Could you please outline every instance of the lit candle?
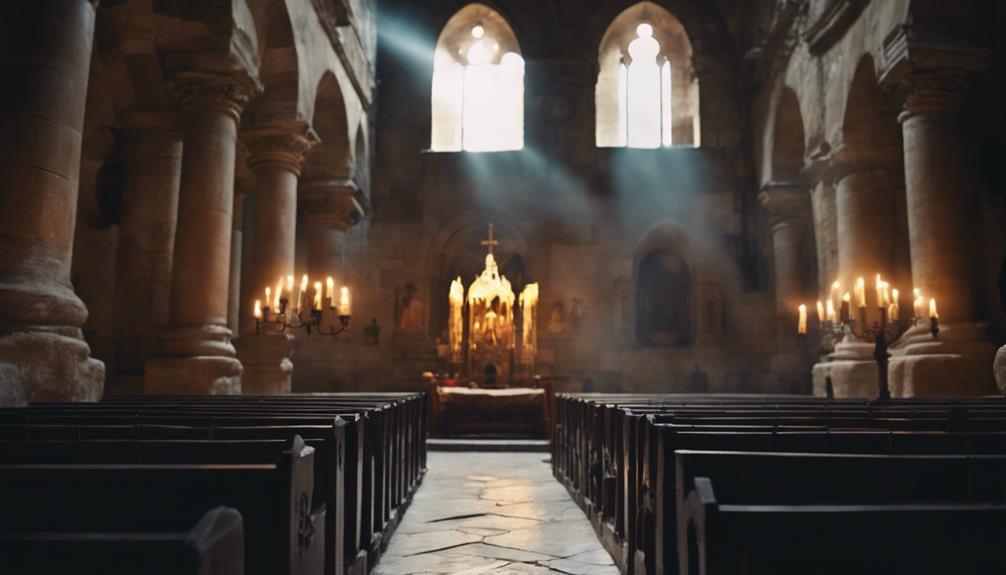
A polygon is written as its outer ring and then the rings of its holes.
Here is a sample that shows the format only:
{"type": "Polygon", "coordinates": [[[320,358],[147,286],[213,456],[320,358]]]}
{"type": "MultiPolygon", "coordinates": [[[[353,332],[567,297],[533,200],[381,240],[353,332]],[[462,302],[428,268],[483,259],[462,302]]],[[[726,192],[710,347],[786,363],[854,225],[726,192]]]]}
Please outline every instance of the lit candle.
{"type": "MultiPolygon", "coordinates": [[[[272,302],[271,291],[271,287],[267,286],[266,285],[265,292],[265,303],[266,307],[269,307],[271,302],[272,302]]],[[[258,300],[255,301],[258,302],[258,300]]]]}
{"type": "Polygon", "coordinates": [[[888,305],[888,315],[889,319],[893,321],[898,319],[899,311],[899,306],[893,302],[888,305]]]}
{"type": "Polygon", "coordinates": [[[314,287],[313,309],[318,310],[322,309],[322,295],[323,295],[321,282],[315,282],[314,287]]]}
{"type": "Polygon", "coordinates": [[[821,324],[826,320],[825,311],[824,305],[822,301],[817,301],[817,307],[818,320],[821,324]]]}
{"type": "Polygon", "coordinates": [[[929,301],[929,317],[932,319],[939,319],[939,315],[937,311],[937,306],[935,298],[931,298],[929,301]]]}
{"type": "Polygon", "coordinates": [[[850,319],[850,315],[851,299],[849,292],[845,292],[842,297],[841,314],[841,319],[842,323],[846,322],[850,319]]]}
{"type": "Polygon", "coordinates": [[[253,313],[255,319],[261,319],[262,317],[261,300],[256,299],[254,303],[254,309],[253,313]]]}
{"type": "Polygon", "coordinates": [[[883,292],[884,283],[882,279],[881,274],[876,274],[876,280],[875,284],[877,307],[885,307],[883,292]]]}
{"type": "Polygon", "coordinates": [[[326,280],[326,296],[330,302],[334,301],[334,279],[329,275],[326,280]]]}
{"type": "Polygon", "coordinates": [[[801,304],[798,309],[799,309],[798,328],[798,334],[802,335],[807,333],[807,309],[805,304],[801,304]]]}
{"type": "Polygon", "coordinates": [[[837,323],[837,319],[835,307],[833,302],[830,298],[826,303],[826,316],[828,322],[837,323]]]}
{"type": "Polygon", "coordinates": [[[338,314],[341,316],[351,316],[351,304],[349,288],[343,285],[340,292],[340,297],[338,309],[338,314]]]}
{"type": "Polygon", "coordinates": [[[898,319],[900,314],[900,297],[899,290],[895,287],[892,291],[892,295],[889,307],[889,317],[892,319],[898,319]]]}
{"type": "Polygon", "coordinates": [[[281,309],[281,301],[283,298],[283,281],[281,277],[277,283],[275,292],[274,307],[277,311],[281,309]]]}
{"type": "Polygon", "coordinates": [[[862,308],[866,308],[865,287],[865,279],[861,277],[857,279],[856,284],[854,288],[854,293],[857,307],[862,308]]]}

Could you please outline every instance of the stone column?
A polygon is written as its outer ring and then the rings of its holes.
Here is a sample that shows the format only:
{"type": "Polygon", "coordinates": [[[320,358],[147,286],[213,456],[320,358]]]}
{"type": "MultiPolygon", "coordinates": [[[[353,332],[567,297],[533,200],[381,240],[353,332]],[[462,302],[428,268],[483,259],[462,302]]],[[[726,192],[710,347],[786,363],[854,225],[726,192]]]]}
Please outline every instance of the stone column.
{"type": "Polygon", "coordinates": [[[835,190],[833,183],[826,180],[821,180],[813,188],[811,192],[811,202],[814,225],[818,271],[817,278],[819,299],[823,299],[828,296],[832,285],[838,276],[837,219],[836,215],[835,190]]]}
{"type": "Polygon", "coordinates": [[[266,329],[257,334],[252,313],[255,298],[264,300],[264,287],[269,286],[274,288],[279,278],[294,274],[298,181],[303,156],[317,139],[305,125],[292,125],[258,129],[248,134],[249,164],[256,176],[254,226],[251,267],[248,271],[250,300],[244,303],[240,311],[242,335],[238,341],[239,356],[245,368],[242,384],[244,394],[271,394],[290,392],[293,366],[291,359],[293,336],[287,333],[277,334],[266,329]]]}
{"type": "Polygon", "coordinates": [[[228,306],[228,326],[232,333],[238,333],[240,328],[240,309],[242,297],[242,267],[244,235],[245,206],[247,197],[246,186],[243,182],[237,180],[235,184],[234,207],[234,215],[232,229],[232,233],[228,306]]]}
{"type": "Polygon", "coordinates": [[[801,387],[807,387],[810,381],[810,369],[813,362],[808,351],[800,350],[797,344],[798,307],[801,303],[808,304],[808,313],[813,314],[814,302],[807,299],[808,294],[803,283],[803,245],[806,239],[806,231],[802,223],[810,218],[809,196],[807,186],[800,182],[770,182],[763,187],[759,195],[759,201],[768,213],[772,240],[775,300],[776,306],[778,350],[770,363],[770,370],[773,381],[781,379],[787,383],[777,392],[788,392],[801,387]]]}
{"type": "Polygon", "coordinates": [[[69,281],[75,223],[83,127],[95,16],[95,3],[84,0],[41,0],[9,4],[1,28],[0,71],[6,83],[3,128],[0,132],[0,268],[0,382],[0,404],[22,404],[29,401],[94,401],[103,395],[104,364],[91,358],[80,328],[88,313],[69,281]]]}
{"type": "Polygon", "coordinates": [[[958,111],[965,94],[967,73],[964,69],[915,69],[898,81],[904,97],[904,110],[899,117],[903,129],[906,191],[913,282],[927,298],[937,298],[942,330],[935,341],[922,325],[911,333],[903,355],[894,359],[891,366],[892,395],[899,396],[975,395],[995,392],[992,364],[995,350],[989,340],[980,298],[981,272],[976,254],[981,242],[977,216],[978,200],[974,178],[975,167],[967,154],[958,111]]]}
{"type": "Polygon", "coordinates": [[[257,83],[246,76],[224,76],[195,73],[179,73],[175,80],[184,111],[183,156],[170,304],[170,324],[158,338],[158,354],[147,361],[144,389],[149,393],[174,394],[215,394],[240,392],[241,365],[236,357],[227,323],[232,225],[236,139],[241,110],[258,88],[257,83]]]}
{"type": "Polygon", "coordinates": [[[128,382],[135,378],[141,384],[145,362],[154,350],[155,338],[168,320],[182,153],[181,134],[177,132],[175,119],[165,114],[158,115],[133,113],[123,116],[123,196],[115,281],[116,298],[114,312],[117,382],[112,386],[120,392],[140,392],[142,385],[134,387],[128,382]]]}
{"type": "MultiPolygon", "coordinates": [[[[837,279],[842,283],[842,290],[852,293],[857,278],[863,277],[866,282],[867,307],[866,322],[870,324],[880,320],[875,301],[875,275],[879,273],[891,280],[896,270],[897,217],[901,217],[898,210],[893,169],[900,164],[900,151],[896,149],[844,146],[835,150],[829,159],[830,173],[835,182],[835,205],[837,249],[837,279]]],[[[873,345],[848,336],[837,343],[827,362],[817,364],[814,369],[815,394],[824,395],[826,380],[830,377],[836,397],[876,397],[879,392],[877,367],[873,355],[873,345]]],[[[853,300],[850,311],[858,329],[862,326],[860,311],[853,300]]]]}

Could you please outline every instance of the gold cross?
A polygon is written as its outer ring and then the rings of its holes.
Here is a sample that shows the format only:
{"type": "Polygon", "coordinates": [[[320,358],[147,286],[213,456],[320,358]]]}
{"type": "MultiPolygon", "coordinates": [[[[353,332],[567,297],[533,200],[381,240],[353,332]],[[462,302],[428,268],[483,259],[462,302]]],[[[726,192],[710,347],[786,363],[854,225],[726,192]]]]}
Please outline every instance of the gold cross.
{"type": "Polygon", "coordinates": [[[494,224],[490,223],[488,225],[488,239],[481,241],[481,244],[488,247],[488,253],[493,253],[493,247],[498,245],[498,241],[494,239],[494,224]]]}

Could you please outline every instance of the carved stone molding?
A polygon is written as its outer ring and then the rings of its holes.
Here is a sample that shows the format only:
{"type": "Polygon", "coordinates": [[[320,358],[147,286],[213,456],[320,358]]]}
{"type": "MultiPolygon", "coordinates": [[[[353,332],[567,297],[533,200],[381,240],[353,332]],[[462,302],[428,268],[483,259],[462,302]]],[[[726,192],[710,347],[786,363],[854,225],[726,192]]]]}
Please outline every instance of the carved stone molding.
{"type": "Polygon", "coordinates": [[[913,116],[946,113],[956,111],[963,101],[966,92],[969,72],[958,69],[935,71],[918,71],[899,80],[897,84],[897,92],[903,104],[904,110],[899,116],[899,121],[903,122],[913,116]]]}
{"type": "Polygon", "coordinates": [[[300,206],[308,221],[329,223],[338,228],[344,230],[360,221],[365,216],[365,211],[357,199],[358,189],[355,183],[351,180],[326,180],[322,181],[306,182],[301,184],[298,196],[300,206]]]}
{"type": "Polygon", "coordinates": [[[871,0],[832,0],[821,14],[812,22],[808,25],[804,32],[804,38],[811,53],[817,55],[824,53],[841,38],[868,4],[871,0]]]}
{"type": "Polygon", "coordinates": [[[215,109],[223,111],[232,116],[236,122],[240,122],[241,112],[251,99],[263,91],[263,86],[259,79],[242,73],[230,74],[218,74],[199,72],[181,72],[174,77],[174,88],[183,108],[188,110],[215,109]]]}
{"type": "Polygon", "coordinates": [[[810,220],[810,199],[809,195],[810,187],[803,181],[770,181],[763,186],[758,195],[758,201],[769,216],[769,222],[773,230],[779,225],[800,225],[810,220]]]}
{"type": "Polygon", "coordinates": [[[819,151],[812,155],[804,173],[810,180],[824,182],[830,185],[834,185],[843,178],[849,175],[871,171],[891,171],[903,161],[903,151],[898,147],[884,147],[849,144],[840,145],[833,149],[825,145],[819,151]]]}
{"type": "Polygon", "coordinates": [[[299,176],[301,168],[305,155],[320,141],[317,135],[310,127],[303,124],[286,126],[275,126],[256,128],[242,134],[242,138],[248,150],[248,165],[255,171],[267,167],[280,167],[288,170],[299,176]]]}

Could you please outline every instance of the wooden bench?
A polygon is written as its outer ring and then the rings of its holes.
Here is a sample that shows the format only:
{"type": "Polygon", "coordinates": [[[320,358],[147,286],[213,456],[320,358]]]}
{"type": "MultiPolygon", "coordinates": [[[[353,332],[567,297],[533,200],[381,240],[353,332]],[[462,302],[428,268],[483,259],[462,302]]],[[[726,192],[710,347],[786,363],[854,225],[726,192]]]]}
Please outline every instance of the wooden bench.
{"type": "Polygon", "coordinates": [[[1006,512],[1006,456],[899,456],[677,451],[679,514],[676,546],[679,574],[707,573],[892,573],[999,572],[1006,564],[1001,552],[1006,512]]]}
{"type": "Polygon", "coordinates": [[[244,520],[245,564],[248,573],[318,574],[324,570],[324,509],[312,512],[313,470],[314,450],[296,436],[273,464],[167,464],[145,465],[109,464],[2,464],[0,471],[0,531],[29,531],[74,532],[82,530],[128,532],[188,528],[208,509],[221,504],[239,509],[244,520]]]}
{"type": "Polygon", "coordinates": [[[243,521],[240,513],[232,508],[218,507],[205,513],[190,530],[159,530],[140,532],[76,531],[72,532],[34,531],[9,531],[0,533],[0,554],[3,564],[3,572],[12,575],[26,575],[42,573],[72,573],[76,575],[202,575],[244,575],[243,521]]]}

